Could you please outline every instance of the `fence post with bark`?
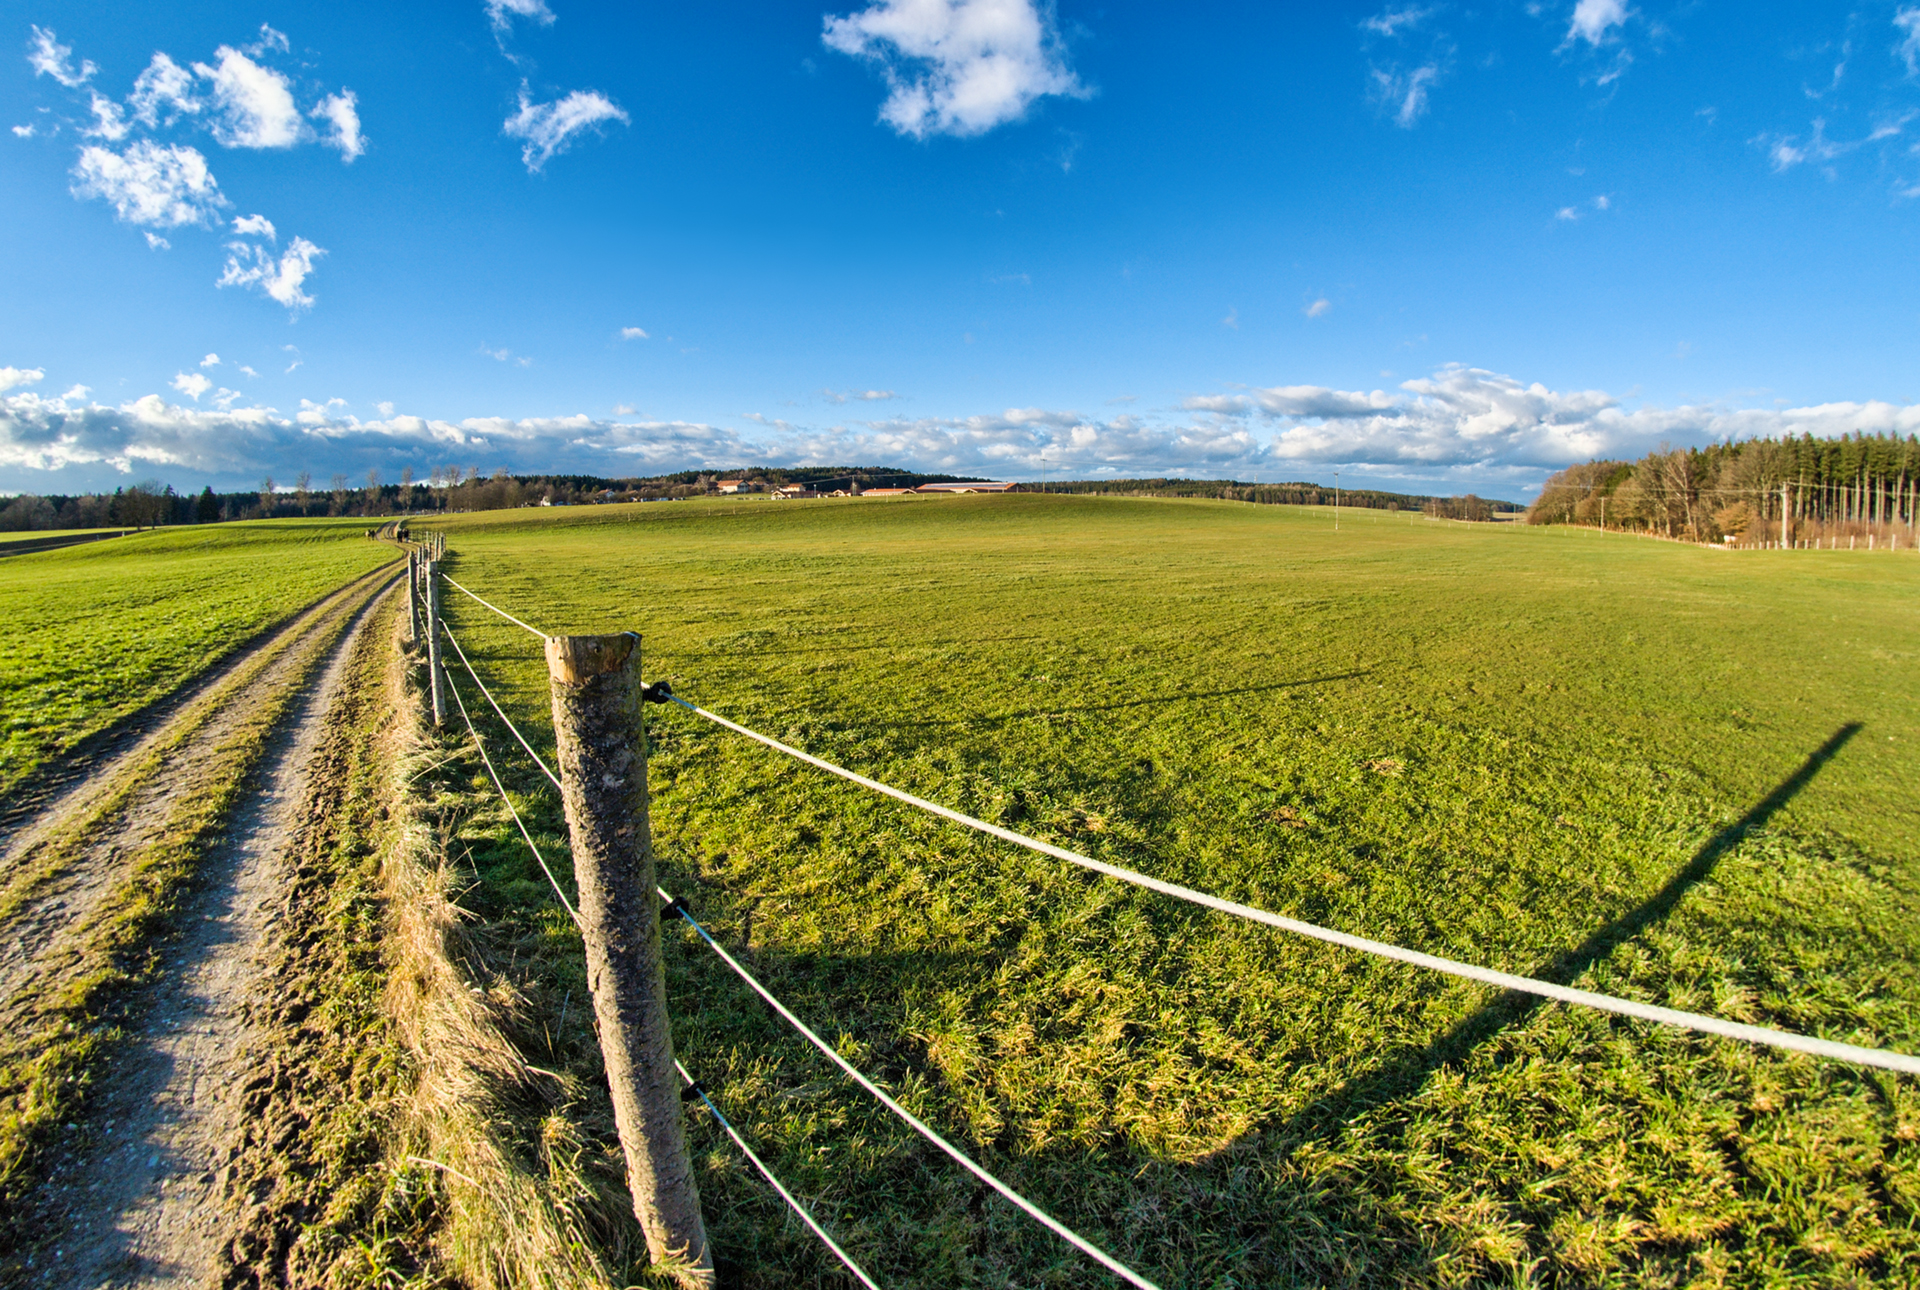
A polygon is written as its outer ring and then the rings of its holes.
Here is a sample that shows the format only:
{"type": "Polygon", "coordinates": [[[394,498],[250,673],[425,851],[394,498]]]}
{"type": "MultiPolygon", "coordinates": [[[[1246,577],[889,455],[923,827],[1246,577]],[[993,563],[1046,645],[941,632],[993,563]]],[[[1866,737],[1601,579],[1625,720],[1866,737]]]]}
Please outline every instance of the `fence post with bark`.
{"type": "Polygon", "coordinates": [[[679,1280],[692,1287],[716,1284],[688,1147],[667,1007],[648,802],[646,745],[641,721],[640,640],[630,634],[548,637],[546,645],[562,796],[571,839],[588,976],[615,1116],[627,1163],[632,1202],[654,1262],[674,1265],[679,1280]]]}

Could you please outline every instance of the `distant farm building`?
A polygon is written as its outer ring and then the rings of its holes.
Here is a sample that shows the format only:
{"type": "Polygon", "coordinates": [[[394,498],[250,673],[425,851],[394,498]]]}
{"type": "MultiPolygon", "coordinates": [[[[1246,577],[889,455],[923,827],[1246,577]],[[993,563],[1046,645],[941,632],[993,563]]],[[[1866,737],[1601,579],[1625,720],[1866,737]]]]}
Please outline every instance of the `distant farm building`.
{"type": "Polygon", "coordinates": [[[823,495],[802,485],[794,484],[773,489],[772,496],[776,499],[806,499],[819,497],[823,495]]]}
{"type": "Polygon", "coordinates": [[[748,491],[750,487],[746,481],[741,479],[723,479],[715,481],[715,486],[718,492],[724,494],[731,494],[748,491]]]}
{"type": "Polygon", "coordinates": [[[861,495],[867,497],[912,495],[916,490],[910,488],[868,488],[861,495]]]}
{"type": "Polygon", "coordinates": [[[1017,483],[1009,482],[979,481],[922,484],[916,491],[923,493],[943,493],[954,494],[977,493],[1002,493],[1016,491],[1019,487],[1017,483]]]}

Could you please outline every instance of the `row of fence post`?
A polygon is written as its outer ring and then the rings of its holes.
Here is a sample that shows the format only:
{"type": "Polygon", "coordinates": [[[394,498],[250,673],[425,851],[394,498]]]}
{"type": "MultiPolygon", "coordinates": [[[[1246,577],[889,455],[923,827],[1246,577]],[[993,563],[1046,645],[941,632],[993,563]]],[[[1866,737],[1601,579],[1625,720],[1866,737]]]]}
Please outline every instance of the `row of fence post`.
{"type": "MultiPolygon", "coordinates": [[[[643,723],[640,637],[621,635],[546,637],[558,773],[570,839],[589,989],[635,1214],[655,1264],[665,1264],[684,1285],[704,1287],[717,1284],[689,1150],[666,997],[655,862],[651,839],[646,741],[643,723]]],[[[416,645],[424,633],[433,721],[440,727],[445,718],[439,567],[445,540],[435,533],[408,555],[409,633],[416,645]]]]}

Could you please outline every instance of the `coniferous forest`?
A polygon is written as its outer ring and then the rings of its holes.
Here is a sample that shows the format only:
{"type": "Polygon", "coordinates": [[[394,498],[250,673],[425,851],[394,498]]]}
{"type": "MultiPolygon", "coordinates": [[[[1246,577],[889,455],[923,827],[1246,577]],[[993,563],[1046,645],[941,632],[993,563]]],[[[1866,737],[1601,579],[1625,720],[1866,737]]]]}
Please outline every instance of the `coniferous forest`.
{"type": "Polygon", "coordinates": [[[1699,448],[1662,450],[1635,461],[1595,460],[1552,475],[1526,517],[1532,524],[1572,524],[1642,532],[1680,540],[1741,545],[1913,545],[1920,475],[1920,437],[1859,433],[1849,437],[1756,439],[1699,448]]]}

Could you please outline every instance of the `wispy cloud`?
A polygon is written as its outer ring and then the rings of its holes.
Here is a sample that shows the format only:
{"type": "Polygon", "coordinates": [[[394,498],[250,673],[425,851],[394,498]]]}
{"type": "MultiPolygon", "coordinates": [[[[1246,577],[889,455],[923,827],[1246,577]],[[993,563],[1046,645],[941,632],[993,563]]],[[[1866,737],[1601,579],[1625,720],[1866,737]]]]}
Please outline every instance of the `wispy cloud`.
{"type": "Polygon", "coordinates": [[[224,45],[216,50],[217,66],[196,63],[193,70],[211,82],[212,99],[218,114],[212,127],[216,140],[228,148],[281,149],[293,147],[303,137],[304,123],[285,74],[256,62],[244,52],[224,45]]]}
{"type": "Polygon", "coordinates": [[[892,400],[899,397],[894,390],[874,390],[837,392],[829,389],[821,392],[822,396],[827,402],[837,405],[842,405],[852,402],[876,402],[892,400]]]}
{"type": "Polygon", "coordinates": [[[121,153],[97,146],[84,147],[72,172],[76,182],[73,188],[75,197],[104,199],[113,205],[119,218],[133,224],[164,228],[208,223],[217,209],[228,204],[207,166],[204,156],[191,146],[157,144],[143,139],[121,153]]]}
{"type": "Polygon", "coordinates": [[[1322,317],[1331,311],[1332,305],[1326,297],[1320,297],[1303,307],[1302,311],[1306,317],[1311,318],[1322,317]]]}
{"type": "Polygon", "coordinates": [[[213,384],[209,378],[199,372],[191,373],[181,372],[169,383],[174,389],[197,401],[213,384]]]}
{"type": "Polygon", "coordinates": [[[539,172],[551,157],[568,149],[576,137],[589,130],[596,131],[609,121],[629,124],[628,114],[605,96],[595,91],[575,91],[556,101],[534,104],[524,83],[519,94],[519,111],[504,123],[502,132],[509,137],[524,140],[523,161],[530,172],[539,172]]]}
{"type": "Polygon", "coordinates": [[[235,286],[256,288],[294,313],[312,307],[316,300],[303,290],[303,284],[313,270],[315,260],[327,252],[305,238],[295,236],[279,256],[259,244],[236,241],[227,243],[228,256],[223,272],[216,285],[220,287],[235,286]]]}
{"type": "Polygon", "coordinates": [[[10,366],[0,367],[0,393],[22,386],[33,384],[43,380],[45,376],[44,369],[23,369],[10,366]]]}
{"type": "Polygon", "coordinates": [[[496,32],[504,32],[511,26],[512,18],[522,18],[544,26],[554,24],[556,17],[544,0],[486,0],[485,6],[490,23],[496,32]]]}
{"type": "Polygon", "coordinates": [[[331,126],[324,142],[341,153],[343,164],[349,164],[365,153],[366,145],[357,111],[357,97],[352,90],[343,88],[340,92],[324,98],[310,113],[313,118],[324,120],[331,126]]]}
{"type": "Polygon", "coordinates": [[[1920,76],[1920,5],[1900,8],[1893,17],[1892,22],[1897,31],[1903,33],[1902,38],[1895,48],[1895,52],[1904,62],[1909,76],[1920,76]]]}
{"type": "Polygon", "coordinates": [[[237,234],[248,236],[263,237],[269,241],[277,241],[277,232],[273,223],[260,213],[234,219],[232,223],[233,231],[237,234]]]}
{"type": "Polygon", "coordinates": [[[621,328],[620,333],[621,339],[626,340],[649,339],[649,333],[639,326],[630,326],[621,328]]]}
{"type": "Polygon", "coordinates": [[[1432,8],[1408,6],[1398,9],[1389,9],[1362,22],[1363,28],[1377,35],[1391,37],[1401,32],[1414,29],[1435,12],[1432,8]]]}
{"type": "Polygon", "coordinates": [[[31,29],[28,58],[36,76],[46,75],[67,88],[79,88],[97,73],[97,66],[89,60],[83,60],[77,69],[72,65],[72,48],[58,44],[55,31],[34,25],[31,29]]]}
{"type": "Polygon", "coordinates": [[[148,128],[171,124],[182,116],[199,114],[204,106],[194,92],[194,78],[188,70],[181,67],[163,52],[155,52],[147,68],[136,79],[128,101],[135,119],[148,128]]]}
{"type": "Polygon", "coordinates": [[[523,355],[516,355],[506,347],[492,348],[483,343],[477,352],[502,363],[509,363],[524,368],[532,366],[533,362],[531,357],[523,355]]]}
{"type": "Polygon", "coordinates": [[[221,364],[221,360],[217,353],[208,353],[201,361],[199,365],[202,369],[218,366],[221,364]]]}
{"type": "Polygon", "coordinates": [[[1441,70],[1439,63],[1429,63],[1410,69],[1395,67],[1371,69],[1374,102],[1390,114],[1396,125],[1410,130],[1428,111],[1430,92],[1440,78],[1441,70]]]}
{"type": "Polygon", "coordinates": [[[881,0],[854,14],[826,17],[821,40],[829,49],[873,62],[881,71],[890,90],[878,116],[900,134],[918,139],[940,134],[970,137],[1023,117],[1034,102],[1046,96],[1087,97],[1090,92],[1069,67],[1050,7],[1044,11],[1031,0],[881,0]]]}
{"type": "Polygon", "coordinates": [[[1578,39],[1596,47],[1605,42],[1614,28],[1624,26],[1631,14],[1624,0],[1577,0],[1566,38],[1569,42],[1578,39]]]}

